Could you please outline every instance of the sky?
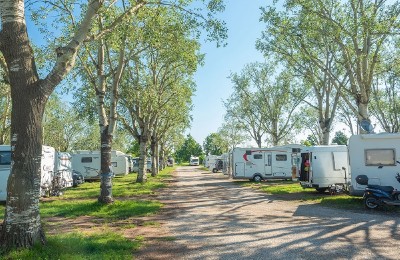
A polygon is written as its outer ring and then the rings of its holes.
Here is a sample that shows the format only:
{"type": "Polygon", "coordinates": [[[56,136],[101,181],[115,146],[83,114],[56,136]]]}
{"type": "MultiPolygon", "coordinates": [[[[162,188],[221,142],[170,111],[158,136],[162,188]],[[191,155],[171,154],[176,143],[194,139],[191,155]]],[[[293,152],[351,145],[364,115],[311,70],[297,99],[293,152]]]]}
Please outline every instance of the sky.
{"type": "Polygon", "coordinates": [[[202,145],[205,139],[209,134],[217,132],[224,120],[225,109],[222,101],[227,99],[232,92],[232,85],[230,79],[228,78],[231,73],[240,73],[246,64],[258,61],[264,61],[262,53],[258,52],[255,47],[256,40],[261,37],[261,32],[265,28],[265,24],[259,21],[261,14],[260,6],[267,6],[268,1],[262,0],[226,0],[226,9],[219,17],[226,22],[228,29],[228,33],[227,46],[217,48],[215,42],[202,43],[201,52],[206,54],[204,66],[200,67],[195,75],[195,80],[197,88],[193,101],[194,106],[192,114],[193,119],[191,127],[188,131],[197,142],[202,145]]]}

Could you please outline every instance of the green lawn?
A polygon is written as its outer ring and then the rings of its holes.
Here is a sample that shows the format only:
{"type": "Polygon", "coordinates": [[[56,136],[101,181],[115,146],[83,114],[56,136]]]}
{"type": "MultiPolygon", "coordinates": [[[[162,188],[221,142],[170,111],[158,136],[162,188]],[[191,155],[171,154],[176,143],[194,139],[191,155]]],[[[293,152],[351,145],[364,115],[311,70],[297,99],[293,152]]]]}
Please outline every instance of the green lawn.
{"type": "MultiPolygon", "coordinates": [[[[113,179],[113,195],[115,202],[109,205],[104,205],[97,202],[100,191],[100,182],[87,182],[76,188],[67,189],[63,196],[44,199],[39,203],[44,229],[50,231],[58,223],[47,223],[48,219],[56,217],[72,220],[82,216],[94,217],[100,226],[97,230],[89,232],[75,228],[70,232],[59,234],[53,234],[46,231],[48,243],[44,246],[38,245],[30,250],[22,250],[9,252],[0,256],[3,259],[127,259],[132,259],[133,254],[143,243],[143,237],[138,236],[133,239],[124,238],[121,232],[117,232],[108,227],[109,222],[122,221],[119,227],[123,229],[135,228],[135,224],[129,222],[129,218],[144,216],[157,213],[163,205],[152,198],[158,189],[166,186],[165,179],[171,177],[171,173],[175,168],[167,167],[158,176],[152,177],[148,173],[148,180],[145,184],[135,183],[137,174],[131,174],[113,179]]],[[[4,219],[4,205],[0,205],[0,218],[4,219]]],[[[157,227],[157,223],[150,222],[146,225],[157,227]]]]}

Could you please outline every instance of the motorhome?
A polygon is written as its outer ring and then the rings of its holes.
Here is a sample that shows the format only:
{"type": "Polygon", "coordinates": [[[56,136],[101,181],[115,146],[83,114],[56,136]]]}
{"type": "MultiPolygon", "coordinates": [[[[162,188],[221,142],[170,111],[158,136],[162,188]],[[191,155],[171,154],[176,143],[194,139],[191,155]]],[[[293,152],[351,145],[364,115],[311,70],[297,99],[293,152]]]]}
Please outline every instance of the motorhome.
{"type": "Polygon", "coordinates": [[[378,134],[370,134],[354,135],[350,137],[348,142],[349,156],[351,183],[349,187],[349,191],[351,195],[359,196],[363,195],[366,185],[357,184],[356,179],[358,175],[366,175],[368,178],[368,185],[374,185],[391,186],[400,191],[400,183],[397,182],[395,178],[397,173],[400,172],[400,133],[380,133],[378,134]]]}
{"type": "Polygon", "coordinates": [[[232,150],[231,163],[230,161],[232,175],[230,176],[234,179],[249,179],[258,182],[262,180],[273,179],[291,179],[292,175],[293,167],[298,167],[300,152],[302,145],[295,145],[288,145],[269,148],[235,148],[232,150]]]}
{"type": "Polygon", "coordinates": [[[192,166],[199,166],[199,157],[195,156],[191,156],[189,161],[189,165],[192,166]]]}
{"type": "Polygon", "coordinates": [[[318,146],[306,147],[301,150],[301,155],[300,178],[300,183],[303,188],[314,188],[321,193],[331,188],[340,186],[344,188],[350,181],[348,170],[349,170],[348,155],[348,150],[346,145],[329,145],[325,146],[318,146]]]}
{"type": "Polygon", "coordinates": [[[221,156],[223,164],[222,168],[222,172],[224,175],[228,175],[232,174],[230,172],[230,157],[231,153],[227,152],[229,153],[223,153],[221,156]]]}
{"type": "MultiPolygon", "coordinates": [[[[85,180],[89,180],[100,179],[100,168],[101,170],[100,161],[100,151],[81,150],[71,153],[72,159],[72,168],[77,171],[83,174],[85,180]]],[[[129,164],[128,159],[125,154],[119,151],[114,151],[114,149],[111,153],[111,164],[114,175],[121,176],[128,174],[129,170],[129,164]]]]}
{"type": "Polygon", "coordinates": [[[74,183],[74,179],[72,167],[71,157],[70,153],[64,152],[56,152],[55,165],[55,172],[61,174],[59,175],[63,183],[62,185],[65,187],[69,187],[76,186],[81,183],[74,183]]]}
{"type": "Polygon", "coordinates": [[[204,166],[208,168],[211,171],[215,172],[219,169],[216,168],[218,168],[216,164],[218,160],[220,160],[222,157],[219,155],[207,155],[204,160],[204,166]]]}
{"type": "MultiPolygon", "coordinates": [[[[49,146],[42,146],[41,167],[40,165],[41,175],[40,195],[43,196],[47,195],[53,188],[53,183],[54,173],[59,170],[56,163],[56,152],[54,148],[49,146]]],[[[10,174],[11,170],[11,145],[0,145],[0,167],[1,173],[0,180],[0,201],[6,200],[7,193],[6,191],[8,178],[10,174]]],[[[72,181],[70,177],[66,176],[66,181],[62,183],[66,185],[62,188],[72,186],[72,181]]]]}

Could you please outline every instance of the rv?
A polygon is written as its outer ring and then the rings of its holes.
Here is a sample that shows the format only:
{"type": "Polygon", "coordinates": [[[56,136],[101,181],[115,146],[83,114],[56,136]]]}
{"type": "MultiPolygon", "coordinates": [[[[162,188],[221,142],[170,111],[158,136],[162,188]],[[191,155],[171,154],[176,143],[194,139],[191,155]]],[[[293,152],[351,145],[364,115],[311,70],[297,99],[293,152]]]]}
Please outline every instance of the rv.
{"type": "MultiPolygon", "coordinates": [[[[101,170],[100,161],[100,151],[79,150],[71,154],[72,158],[72,166],[73,170],[77,171],[83,174],[84,178],[88,180],[100,179],[100,168],[101,170]]],[[[111,153],[111,164],[112,170],[114,175],[121,176],[128,174],[129,170],[129,163],[128,159],[125,154],[119,151],[114,151],[114,149],[111,153]]]]}
{"type": "Polygon", "coordinates": [[[348,153],[347,146],[343,145],[330,145],[328,146],[316,146],[303,148],[301,151],[300,181],[300,183],[303,188],[314,188],[320,192],[324,192],[328,189],[332,189],[334,187],[346,187],[346,186],[350,180],[348,174],[349,165],[348,162],[348,153]]]}
{"type": "Polygon", "coordinates": [[[363,195],[366,185],[357,184],[356,179],[358,175],[366,175],[368,178],[368,185],[374,185],[391,186],[400,191],[400,184],[395,180],[396,173],[400,172],[400,168],[398,165],[400,162],[400,133],[381,133],[379,134],[370,134],[354,135],[350,137],[348,142],[351,183],[349,187],[349,191],[351,195],[359,196],[363,195]]]}
{"type": "Polygon", "coordinates": [[[225,175],[231,175],[230,172],[230,157],[231,153],[225,153],[221,155],[222,160],[223,164],[222,169],[222,173],[225,175]]]}
{"type": "Polygon", "coordinates": [[[218,160],[220,160],[222,157],[219,155],[207,155],[205,158],[204,162],[204,166],[208,168],[210,171],[217,172],[218,170],[218,168],[216,164],[218,160]]]}
{"type": "Polygon", "coordinates": [[[235,148],[232,150],[231,163],[230,161],[232,176],[233,179],[249,179],[258,182],[262,180],[273,179],[292,179],[292,171],[293,167],[298,167],[299,160],[298,158],[301,146],[303,145],[288,145],[284,146],[280,146],[271,148],[235,148]]]}
{"type": "Polygon", "coordinates": [[[199,166],[199,157],[195,156],[191,156],[190,158],[189,165],[192,166],[199,166]]]}
{"type": "MultiPolygon", "coordinates": [[[[56,172],[61,172],[61,173],[57,189],[62,189],[67,187],[71,187],[73,182],[72,175],[72,171],[67,161],[69,160],[64,153],[57,153],[53,147],[47,146],[42,146],[41,167],[40,165],[41,175],[40,195],[43,196],[47,195],[55,190],[54,183],[54,176],[56,172]],[[66,169],[69,167],[69,170],[66,169]]],[[[0,145],[0,201],[6,200],[7,194],[6,190],[8,178],[11,170],[11,145],[0,145]]]]}

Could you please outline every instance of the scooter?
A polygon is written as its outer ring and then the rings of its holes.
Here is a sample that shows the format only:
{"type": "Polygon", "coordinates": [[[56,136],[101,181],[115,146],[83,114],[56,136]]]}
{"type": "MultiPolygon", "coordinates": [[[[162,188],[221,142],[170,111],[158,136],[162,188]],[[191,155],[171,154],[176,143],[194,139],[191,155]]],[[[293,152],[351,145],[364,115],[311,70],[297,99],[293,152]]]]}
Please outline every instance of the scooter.
{"type": "MultiPolygon", "coordinates": [[[[375,209],[385,204],[387,205],[400,206],[400,191],[396,190],[391,186],[372,185],[368,185],[368,177],[365,175],[360,175],[356,177],[356,182],[361,185],[367,185],[366,189],[365,189],[363,197],[364,201],[364,204],[367,209],[375,209]]],[[[395,178],[400,184],[400,175],[398,172],[395,178]]]]}

